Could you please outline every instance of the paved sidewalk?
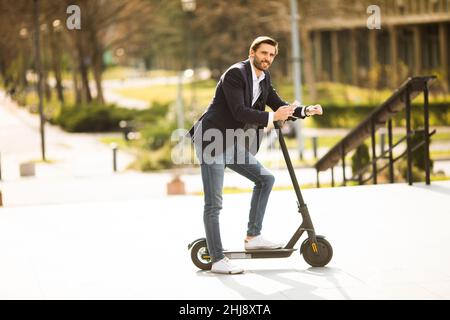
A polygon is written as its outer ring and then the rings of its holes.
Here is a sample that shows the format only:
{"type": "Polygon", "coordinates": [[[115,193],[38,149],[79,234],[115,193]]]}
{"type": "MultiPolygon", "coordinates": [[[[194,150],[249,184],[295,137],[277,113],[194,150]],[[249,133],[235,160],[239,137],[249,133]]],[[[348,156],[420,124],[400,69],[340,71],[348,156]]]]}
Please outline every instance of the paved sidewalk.
{"type": "MultiPolygon", "coordinates": [[[[30,114],[25,108],[20,108],[8,98],[4,96],[4,92],[0,90],[0,147],[2,171],[2,178],[6,181],[20,178],[19,167],[22,162],[36,161],[36,177],[59,177],[90,176],[110,174],[113,170],[112,159],[112,151],[110,147],[100,142],[101,137],[108,137],[121,136],[117,133],[96,134],[74,133],[68,133],[46,122],[45,131],[46,135],[46,157],[49,163],[38,162],[42,159],[39,129],[39,119],[37,115],[30,114]]],[[[134,156],[122,151],[119,153],[118,170],[124,170],[134,158],[134,156]]]]}
{"type": "MultiPolygon", "coordinates": [[[[295,299],[450,299],[450,242],[448,205],[450,201],[450,181],[433,183],[430,187],[419,183],[411,187],[403,184],[304,190],[304,194],[317,232],[326,236],[333,246],[334,258],[326,268],[310,268],[297,252],[285,259],[241,260],[235,262],[247,269],[243,275],[227,276],[197,270],[191,261],[187,243],[204,235],[202,219],[202,196],[144,198],[140,199],[111,199],[101,202],[85,201],[81,203],[0,208],[0,299],[7,299],[295,299]]],[[[273,192],[269,202],[263,232],[269,238],[286,242],[300,223],[293,191],[273,192]]],[[[221,214],[222,237],[225,247],[232,249],[242,249],[250,198],[248,194],[224,195],[224,208],[221,214]]]]}

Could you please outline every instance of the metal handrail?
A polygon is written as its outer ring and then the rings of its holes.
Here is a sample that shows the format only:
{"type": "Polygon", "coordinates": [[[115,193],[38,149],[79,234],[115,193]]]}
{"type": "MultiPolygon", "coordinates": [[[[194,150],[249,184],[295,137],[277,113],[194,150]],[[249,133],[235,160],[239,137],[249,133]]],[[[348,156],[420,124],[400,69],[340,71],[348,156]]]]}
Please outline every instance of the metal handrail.
{"type": "Polygon", "coordinates": [[[377,108],[364,120],[337,143],[320,159],[315,164],[317,175],[317,187],[320,187],[319,178],[319,172],[327,170],[331,168],[332,172],[332,184],[334,187],[334,167],[341,161],[343,169],[343,184],[350,180],[345,178],[345,155],[352,151],[364,142],[366,138],[371,137],[372,145],[372,160],[370,164],[374,173],[372,178],[375,185],[377,182],[377,161],[382,158],[386,152],[383,153],[381,157],[377,157],[375,145],[376,141],[375,132],[388,124],[389,146],[387,152],[389,153],[390,183],[394,182],[393,171],[393,162],[392,149],[400,144],[399,142],[392,146],[392,116],[405,109],[406,127],[406,135],[401,142],[406,140],[407,144],[408,170],[408,183],[412,185],[412,161],[410,141],[413,130],[411,130],[411,100],[423,92],[424,99],[424,113],[426,156],[426,183],[430,184],[429,151],[429,141],[430,135],[429,131],[428,90],[429,84],[435,80],[437,76],[421,76],[419,77],[410,77],[383,103],[377,108]]]}

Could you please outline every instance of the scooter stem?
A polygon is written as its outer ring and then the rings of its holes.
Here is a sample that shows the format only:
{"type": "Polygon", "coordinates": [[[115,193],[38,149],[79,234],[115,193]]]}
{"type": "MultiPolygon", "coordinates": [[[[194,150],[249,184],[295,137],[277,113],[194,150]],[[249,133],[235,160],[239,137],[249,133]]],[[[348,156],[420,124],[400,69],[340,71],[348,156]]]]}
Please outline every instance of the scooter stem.
{"type": "Polygon", "coordinates": [[[284,158],[290,175],[290,177],[294,187],[300,208],[306,205],[303,199],[300,189],[298,181],[296,177],[295,173],[290,157],[284,138],[284,137],[281,131],[281,126],[280,121],[273,121],[275,129],[277,129],[277,133],[279,138],[279,141],[284,158]]]}

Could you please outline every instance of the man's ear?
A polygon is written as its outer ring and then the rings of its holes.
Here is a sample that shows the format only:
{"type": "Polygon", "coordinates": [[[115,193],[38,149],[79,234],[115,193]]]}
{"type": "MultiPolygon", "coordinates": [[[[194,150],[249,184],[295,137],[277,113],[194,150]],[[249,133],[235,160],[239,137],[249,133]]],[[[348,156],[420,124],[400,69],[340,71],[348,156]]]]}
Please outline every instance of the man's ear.
{"type": "Polygon", "coordinates": [[[250,57],[254,57],[255,53],[256,52],[252,49],[250,49],[249,56],[250,57]]]}

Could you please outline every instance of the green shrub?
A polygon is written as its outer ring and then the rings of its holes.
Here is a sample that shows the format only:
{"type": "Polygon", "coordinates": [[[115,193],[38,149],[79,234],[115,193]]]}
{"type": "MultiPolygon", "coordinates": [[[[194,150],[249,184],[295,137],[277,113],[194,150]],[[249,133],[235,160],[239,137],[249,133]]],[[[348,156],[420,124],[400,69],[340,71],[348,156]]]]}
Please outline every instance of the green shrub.
{"type": "Polygon", "coordinates": [[[155,102],[157,103],[153,103],[151,107],[147,109],[138,110],[134,111],[133,118],[138,124],[139,127],[141,127],[158,122],[160,119],[165,118],[169,110],[169,104],[165,103],[161,103],[155,102]]]}
{"type": "Polygon", "coordinates": [[[171,157],[171,150],[170,143],[166,143],[165,145],[158,150],[154,150],[150,151],[146,150],[141,150],[137,155],[136,160],[131,164],[130,168],[141,171],[151,171],[172,168],[173,164],[171,157]]]}
{"type": "MultiPolygon", "coordinates": [[[[407,171],[408,173],[407,166],[407,161],[406,159],[402,159],[397,165],[397,163],[395,164],[396,170],[399,174],[401,178],[404,181],[408,181],[408,176],[407,171]]],[[[413,165],[412,168],[412,177],[413,182],[417,182],[424,181],[424,174],[420,169],[413,165]]],[[[396,181],[398,181],[398,178],[396,178],[396,181]]]]}
{"type": "Polygon", "coordinates": [[[163,147],[165,143],[169,141],[172,133],[176,128],[174,124],[164,119],[160,119],[157,123],[150,125],[144,127],[141,132],[143,138],[145,142],[145,146],[151,150],[157,150],[163,147]]]}
{"type": "Polygon", "coordinates": [[[357,148],[351,158],[352,165],[351,163],[353,175],[362,168],[369,164],[370,160],[369,149],[367,145],[366,144],[362,144],[357,147],[357,148]]]}
{"type": "MultiPolygon", "coordinates": [[[[412,152],[412,174],[414,182],[424,181],[425,171],[425,146],[424,144],[412,152]]],[[[407,159],[405,155],[405,158],[401,159],[397,166],[396,164],[396,169],[400,176],[405,182],[408,179],[407,174],[407,159]]],[[[413,147],[423,140],[424,132],[416,132],[411,138],[411,144],[413,147]]],[[[433,161],[434,160],[430,159],[430,172],[432,172],[433,166],[433,161]]]]}
{"type": "Polygon", "coordinates": [[[114,105],[101,105],[93,103],[88,105],[81,105],[68,107],[64,107],[61,111],[55,122],[68,132],[93,132],[114,131],[119,130],[119,124],[120,120],[128,120],[132,119],[132,110],[120,108],[114,105]]]}
{"type": "Polygon", "coordinates": [[[129,109],[118,107],[114,104],[106,105],[102,105],[95,103],[78,105],[62,108],[58,115],[50,119],[51,123],[60,125],[65,130],[71,132],[92,132],[115,131],[120,130],[119,123],[122,120],[133,121],[136,125],[138,129],[145,126],[153,125],[167,114],[169,107],[167,104],[154,104],[151,108],[142,110],[129,109]]]}
{"type": "MultiPolygon", "coordinates": [[[[412,152],[412,162],[415,167],[423,171],[425,171],[425,144],[422,144],[419,148],[412,152]]],[[[425,136],[423,131],[419,131],[421,132],[417,132],[411,137],[410,141],[412,146],[414,146],[423,141],[424,137],[425,136]]],[[[432,159],[430,159],[430,171],[432,171],[433,165],[434,163],[432,159]]]]}

